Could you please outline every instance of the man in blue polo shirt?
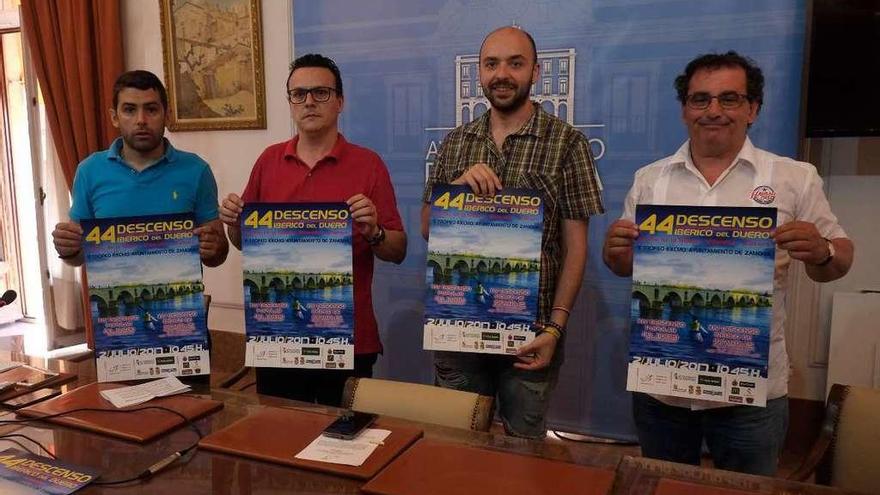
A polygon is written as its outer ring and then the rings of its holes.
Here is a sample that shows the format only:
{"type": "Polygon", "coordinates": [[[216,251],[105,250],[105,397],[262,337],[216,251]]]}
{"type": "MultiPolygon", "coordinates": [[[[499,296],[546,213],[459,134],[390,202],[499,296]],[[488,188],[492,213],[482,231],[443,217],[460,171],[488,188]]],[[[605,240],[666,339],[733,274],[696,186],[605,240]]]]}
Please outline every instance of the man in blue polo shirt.
{"type": "Polygon", "coordinates": [[[200,258],[205,266],[218,266],[226,260],[228,244],[218,217],[217,185],[208,164],[197,155],[175,149],[164,137],[165,121],[168,114],[167,93],[161,81],[149,71],[136,70],[123,73],[114,84],[113,107],[109,113],[113,124],[121,134],[107,150],[94,153],[79,164],[74,180],[69,222],[58,223],[53,232],[54,244],[60,258],[70,265],[79,266],[83,263],[81,220],[177,213],[193,213],[198,226],[194,231],[199,237],[200,258]]]}

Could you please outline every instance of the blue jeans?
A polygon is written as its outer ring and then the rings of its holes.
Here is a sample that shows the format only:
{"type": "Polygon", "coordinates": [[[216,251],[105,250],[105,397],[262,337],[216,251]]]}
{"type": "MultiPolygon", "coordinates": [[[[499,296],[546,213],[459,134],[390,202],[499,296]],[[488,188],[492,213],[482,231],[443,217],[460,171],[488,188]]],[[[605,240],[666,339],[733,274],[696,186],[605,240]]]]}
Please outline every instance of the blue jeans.
{"type": "Polygon", "coordinates": [[[512,366],[517,359],[511,356],[456,352],[434,351],[435,382],[438,386],[471,392],[496,398],[497,407],[507,434],[519,437],[536,439],[543,438],[546,434],[546,424],[545,417],[549,402],[550,395],[557,382],[559,369],[564,359],[564,342],[560,341],[550,365],[544,369],[535,371],[520,370],[512,366]]]}
{"type": "Polygon", "coordinates": [[[734,406],[698,411],[667,405],[646,394],[633,393],[633,412],[643,456],[687,464],[699,465],[702,443],[705,438],[716,468],[772,477],[776,472],[779,454],[783,447],[788,425],[788,397],[768,400],[765,408],[746,406],[734,406]]]}

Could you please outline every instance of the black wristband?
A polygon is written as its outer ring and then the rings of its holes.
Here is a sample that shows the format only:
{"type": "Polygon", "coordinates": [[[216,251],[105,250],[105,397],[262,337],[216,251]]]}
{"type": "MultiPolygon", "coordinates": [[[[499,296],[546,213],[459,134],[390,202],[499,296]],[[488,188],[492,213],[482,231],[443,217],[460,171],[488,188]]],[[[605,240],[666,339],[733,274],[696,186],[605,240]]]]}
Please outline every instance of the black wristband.
{"type": "Polygon", "coordinates": [[[565,327],[559,324],[552,321],[548,321],[544,323],[545,326],[549,326],[554,328],[560,332],[562,334],[564,334],[566,330],[565,327]]]}

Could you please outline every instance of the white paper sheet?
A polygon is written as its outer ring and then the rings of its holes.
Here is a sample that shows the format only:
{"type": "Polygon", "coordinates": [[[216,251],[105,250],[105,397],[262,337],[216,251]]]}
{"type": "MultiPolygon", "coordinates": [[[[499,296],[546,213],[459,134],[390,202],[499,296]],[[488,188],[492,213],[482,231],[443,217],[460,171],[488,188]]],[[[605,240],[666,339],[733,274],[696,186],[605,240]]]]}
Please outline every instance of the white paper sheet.
{"type": "Polygon", "coordinates": [[[154,398],[178,394],[191,390],[189,386],[182,383],[175,377],[171,376],[160,379],[132,386],[100,391],[101,396],[112,403],[116,408],[121,408],[139,404],[146,402],[154,398]]]}
{"type": "Polygon", "coordinates": [[[355,466],[361,466],[377,447],[392,433],[388,430],[370,428],[365,430],[357,437],[351,440],[346,440],[328,437],[321,435],[294,457],[299,459],[355,466]]]}

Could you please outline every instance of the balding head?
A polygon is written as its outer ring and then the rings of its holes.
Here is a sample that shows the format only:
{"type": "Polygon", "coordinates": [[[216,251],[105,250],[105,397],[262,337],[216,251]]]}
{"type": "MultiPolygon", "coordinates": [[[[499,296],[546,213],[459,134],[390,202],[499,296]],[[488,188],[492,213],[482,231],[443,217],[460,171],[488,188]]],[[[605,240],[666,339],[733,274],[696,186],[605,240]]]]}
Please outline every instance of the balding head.
{"type": "Polygon", "coordinates": [[[480,48],[480,57],[482,57],[483,49],[490,38],[501,38],[505,40],[523,38],[528,41],[531,48],[533,62],[537,64],[537,53],[536,44],[533,37],[526,31],[516,26],[503,26],[505,27],[498,28],[489,33],[484,39],[480,48]]]}

